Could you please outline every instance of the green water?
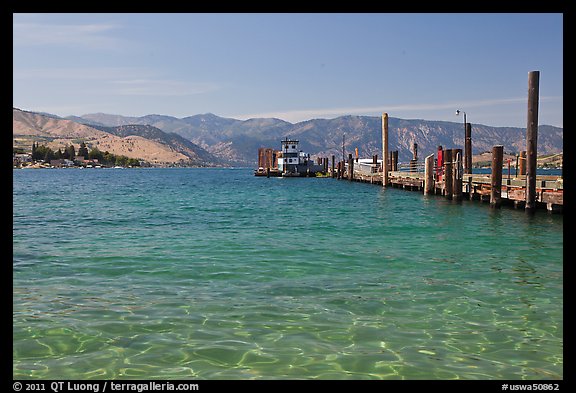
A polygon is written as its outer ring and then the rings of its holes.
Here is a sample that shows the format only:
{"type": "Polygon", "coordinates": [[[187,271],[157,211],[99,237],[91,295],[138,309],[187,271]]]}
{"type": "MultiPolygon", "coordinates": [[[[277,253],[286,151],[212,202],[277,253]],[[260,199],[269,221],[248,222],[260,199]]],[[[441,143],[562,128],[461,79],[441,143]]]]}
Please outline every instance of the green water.
{"type": "Polygon", "coordinates": [[[13,378],[22,379],[563,379],[563,216],[540,211],[533,216],[508,208],[496,210],[478,202],[453,203],[438,196],[330,179],[254,178],[251,169],[179,169],[13,170],[13,378]]]}

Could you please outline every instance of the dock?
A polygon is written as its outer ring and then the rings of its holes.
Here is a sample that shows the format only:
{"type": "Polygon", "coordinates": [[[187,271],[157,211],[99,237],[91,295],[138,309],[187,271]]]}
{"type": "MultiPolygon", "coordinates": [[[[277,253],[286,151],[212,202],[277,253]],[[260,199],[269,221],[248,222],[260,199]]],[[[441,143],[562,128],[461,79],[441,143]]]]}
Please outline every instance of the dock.
{"type": "MultiPolygon", "coordinates": [[[[348,154],[348,161],[342,160],[338,165],[338,172],[334,173],[335,163],[332,155],[332,176],[340,179],[347,178],[352,181],[368,182],[386,187],[394,187],[417,191],[421,191],[425,194],[436,194],[458,202],[465,198],[489,203],[491,208],[500,208],[502,204],[509,204],[516,208],[523,208],[527,213],[532,213],[538,208],[544,207],[550,212],[563,212],[563,176],[541,176],[536,175],[537,167],[538,104],[539,100],[539,71],[529,71],[528,76],[528,95],[526,139],[526,150],[519,153],[519,172],[512,178],[510,174],[506,177],[503,176],[503,145],[495,145],[492,149],[491,175],[473,174],[471,166],[472,148],[471,125],[465,121],[465,142],[464,151],[460,148],[445,148],[438,146],[437,152],[426,157],[423,167],[424,171],[418,169],[417,144],[413,143],[413,157],[408,166],[408,171],[399,171],[397,151],[389,154],[388,113],[382,113],[382,158],[380,166],[376,154],[370,159],[352,159],[352,154],[348,154]]],[[[457,109],[456,114],[462,112],[457,109]]]]}
{"type": "MultiPolygon", "coordinates": [[[[433,194],[456,200],[460,199],[453,194],[460,195],[461,199],[474,200],[486,203],[490,202],[492,191],[491,175],[483,174],[464,174],[462,178],[462,188],[460,194],[457,190],[448,197],[446,180],[434,181],[433,194]]],[[[550,212],[563,213],[563,180],[560,176],[538,175],[536,179],[536,208],[545,209],[550,212]]],[[[521,177],[502,178],[500,192],[501,204],[520,209],[525,209],[526,193],[526,179],[521,177]]],[[[415,191],[424,193],[426,180],[424,172],[390,171],[388,175],[388,182],[390,187],[399,188],[410,191],[415,191]]],[[[355,170],[351,180],[353,181],[374,184],[382,186],[383,176],[381,171],[369,173],[359,170],[355,170]]],[[[348,179],[348,174],[344,173],[341,179],[348,179]]]]}
{"type": "Polygon", "coordinates": [[[299,164],[305,161],[309,173],[335,178],[368,183],[437,195],[459,202],[465,199],[489,203],[491,208],[499,208],[503,205],[508,205],[518,209],[523,208],[528,214],[544,207],[548,212],[563,213],[563,176],[536,175],[537,161],[538,110],[539,92],[539,71],[529,71],[528,76],[528,110],[526,134],[526,149],[517,155],[516,173],[512,177],[508,160],[508,176],[503,175],[504,145],[495,145],[492,149],[492,158],[490,174],[472,174],[472,125],[466,121],[466,115],[464,111],[464,148],[445,148],[438,146],[436,153],[428,155],[422,164],[417,158],[418,144],[413,142],[413,157],[408,164],[398,165],[398,150],[389,151],[388,122],[388,114],[384,112],[382,116],[382,160],[378,160],[378,155],[374,155],[370,158],[359,159],[357,147],[355,159],[350,152],[346,160],[344,138],[342,145],[342,160],[336,162],[335,155],[331,155],[331,167],[328,157],[317,157],[317,164],[311,164],[310,156],[299,152],[297,148],[298,141],[285,139],[282,152],[269,149],[259,149],[259,171],[255,174],[261,176],[272,167],[282,172],[302,174],[304,170],[297,170],[293,160],[299,164]]]}

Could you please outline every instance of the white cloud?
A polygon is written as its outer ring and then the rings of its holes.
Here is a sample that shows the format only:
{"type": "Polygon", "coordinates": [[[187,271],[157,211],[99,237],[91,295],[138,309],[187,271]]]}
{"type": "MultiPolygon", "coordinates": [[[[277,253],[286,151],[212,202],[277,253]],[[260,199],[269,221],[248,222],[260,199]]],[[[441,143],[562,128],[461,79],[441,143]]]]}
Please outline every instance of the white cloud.
{"type": "MultiPolygon", "coordinates": [[[[414,116],[421,119],[423,112],[436,111],[448,111],[453,115],[456,109],[466,111],[470,108],[488,107],[523,104],[527,102],[527,97],[517,97],[513,98],[506,98],[466,101],[438,103],[405,104],[397,105],[387,105],[363,107],[347,107],[316,109],[294,110],[261,113],[245,114],[231,116],[239,119],[260,118],[268,118],[272,117],[282,119],[291,122],[296,122],[303,121],[315,118],[333,118],[345,115],[369,115],[371,116],[380,115],[385,112],[394,117],[407,117],[414,116]]],[[[562,97],[540,97],[540,101],[555,101],[562,100],[562,97]]]]}
{"type": "Polygon", "coordinates": [[[13,73],[13,78],[27,80],[33,79],[48,80],[74,80],[78,79],[85,80],[100,80],[102,81],[111,79],[134,78],[146,78],[152,76],[152,72],[144,68],[126,67],[60,67],[58,68],[14,68],[13,73]]]}
{"type": "Polygon", "coordinates": [[[47,24],[35,22],[13,22],[13,46],[48,45],[81,45],[85,47],[96,48],[111,48],[117,46],[119,39],[107,34],[119,28],[119,26],[111,24],[47,24]]]}
{"type": "MultiPolygon", "coordinates": [[[[201,94],[218,90],[220,86],[207,82],[194,82],[163,78],[159,76],[152,70],[140,67],[64,67],[62,68],[38,68],[14,69],[13,74],[14,81],[23,82],[45,83],[51,81],[58,83],[61,89],[69,88],[78,91],[82,90],[89,91],[93,94],[103,95],[146,96],[184,96],[201,94]]],[[[16,91],[19,84],[15,84],[16,91]]]]}

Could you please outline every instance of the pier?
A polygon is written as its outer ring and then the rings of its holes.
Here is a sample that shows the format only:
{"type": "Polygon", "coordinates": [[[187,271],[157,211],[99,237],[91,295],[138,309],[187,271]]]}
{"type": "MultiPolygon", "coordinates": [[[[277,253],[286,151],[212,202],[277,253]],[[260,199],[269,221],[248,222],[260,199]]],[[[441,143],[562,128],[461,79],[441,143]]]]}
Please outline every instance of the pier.
{"type": "MultiPolygon", "coordinates": [[[[450,188],[450,183],[445,180],[434,180],[431,189],[427,194],[433,194],[457,201],[464,199],[490,203],[492,193],[498,189],[497,184],[493,187],[492,176],[488,174],[464,174],[461,179],[461,188],[450,188]],[[460,195],[456,199],[453,195],[460,195]]],[[[539,175],[536,178],[536,208],[545,208],[550,212],[563,213],[563,180],[557,176],[539,175]]],[[[502,205],[524,210],[526,202],[526,181],[525,176],[509,178],[502,176],[500,190],[500,203],[492,203],[496,209],[502,205]]],[[[425,193],[426,181],[426,173],[421,171],[413,172],[407,171],[389,171],[388,176],[388,186],[413,191],[425,193]]],[[[370,183],[382,186],[383,175],[381,171],[369,173],[355,168],[352,180],[358,182],[370,183]]],[[[342,178],[348,178],[348,174],[344,174],[342,178]]],[[[439,168],[433,167],[435,171],[439,168]]]]}
{"type": "Polygon", "coordinates": [[[491,208],[499,208],[503,205],[510,205],[516,208],[522,208],[531,213],[537,208],[545,208],[550,212],[563,213],[563,176],[536,176],[539,86],[539,71],[530,71],[528,75],[528,99],[526,145],[527,150],[519,154],[519,174],[503,176],[503,145],[494,145],[492,151],[491,174],[472,174],[471,165],[472,140],[471,133],[471,124],[465,122],[465,156],[461,148],[444,149],[439,145],[435,159],[433,154],[427,156],[423,165],[418,165],[417,154],[417,143],[413,145],[413,158],[404,170],[398,168],[398,151],[389,152],[388,113],[382,113],[382,155],[385,159],[379,164],[376,155],[371,159],[353,160],[351,153],[347,161],[338,163],[338,173],[331,176],[352,181],[362,182],[438,195],[457,202],[467,199],[489,203],[491,208]]]}
{"type": "Polygon", "coordinates": [[[331,155],[331,167],[329,157],[316,157],[317,164],[313,163],[309,156],[298,150],[298,140],[284,140],[282,152],[267,148],[259,149],[259,169],[255,172],[255,176],[289,176],[326,177],[398,188],[442,196],[457,203],[465,199],[489,203],[491,208],[500,208],[503,204],[532,213],[537,208],[559,213],[563,213],[563,176],[536,176],[537,165],[538,97],[539,71],[531,71],[528,75],[528,101],[526,141],[526,150],[517,155],[516,172],[513,177],[510,172],[510,160],[508,160],[508,175],[504,177],[504,145],[493,145],[490,174],[472,174],[472,125],[465,120],[465,148],[444,148],[439,145],[436,154],[429,154],[421,165],[418,160],[418,143],[412,143],[413,158],[406,164],[398,165],[398,150],[389,151],[388,120],[388,113],[382,113],[382,156],[386,159],[378,161],[378,155],[360,159],[356,147],[354,159],[352,152],[346,157],[343,140],[342,149],[342,161],[335,162],[335,155],[331,155]]]}

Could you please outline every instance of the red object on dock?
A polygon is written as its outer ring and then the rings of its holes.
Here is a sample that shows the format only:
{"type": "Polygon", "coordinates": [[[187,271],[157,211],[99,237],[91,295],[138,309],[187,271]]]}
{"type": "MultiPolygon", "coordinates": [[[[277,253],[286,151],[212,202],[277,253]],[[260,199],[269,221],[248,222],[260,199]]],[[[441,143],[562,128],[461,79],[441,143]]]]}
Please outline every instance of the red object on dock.
{"type": "Polygon", "coordinates": [[[437,181],[442,181],[443,169],[443,151],[442,146],[438,146],[437,157],[437,166],[436,170],[437,176],[437,181]]]}

